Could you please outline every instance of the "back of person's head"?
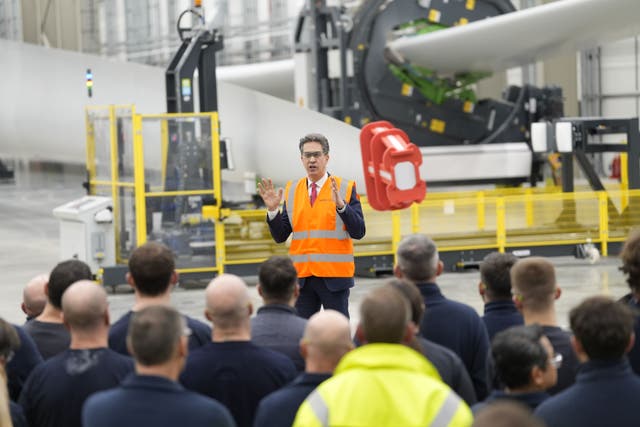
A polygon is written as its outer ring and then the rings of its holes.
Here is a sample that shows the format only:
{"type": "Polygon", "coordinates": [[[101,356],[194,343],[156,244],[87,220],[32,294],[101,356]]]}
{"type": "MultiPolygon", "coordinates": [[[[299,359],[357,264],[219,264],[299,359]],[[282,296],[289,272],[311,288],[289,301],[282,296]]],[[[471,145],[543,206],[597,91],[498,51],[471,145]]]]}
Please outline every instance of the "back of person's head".
{"type": "Polygon", "coordinates": [[[213,279],[209,284],[206,290],[206,315],[208,319],[212,321],[215,330],[222,331],[249,325],[249,319],[252,312],[252,307],[250,297],[246,283],[240,277],[230,274],[222,274],[213,279]]]}
{"type": "Polygon", "coordinates": [[[14,353],[21,345],[19,336],[13,326],[0,317],[0,366],[3,366],[10,361],[14,353]]]}
{"type": "Polygon", "coordinates": [[[423,234],[413,234],[402,239],[397,249],[397,264],[396,268],[399,269],[403,276],[413,282],[424,282],[432,279],[436,277],[438,273],[438,264],[439,260],[437,248],[433,240],[423,234]]]}
{"type": "Polygon", "coordinates": [[[134,283],[136,289],[140,294],[151,297],[161,295],[167,292],[171,285],[172,279],[175,269],[174,255],[166,245],[156,242],[148,242],[133,251],[128,261],[129,273],[134,283]]]}
{"type": "Polygon", "coordinates": [[[487,297],[492,300],[508,300],[512,298],[510,271],[513,265],[517,262],[518,258],[512,254],[495,252],[492,252],[485,257],[480,265],[480,279],[486,290],[487,297]]]}
{"type": "Polygon", "coordinates": [[[634,326],[634,317],[631,311],[626,305],[618,303],[607,297],[601,296],[595,296],[586,299],[571,310],[569,315],[570,325],[575,337],[588,357],[593,360],[615,360],[621,358],[630,348],[634,326]]]}
{"type": "Polygon", "coordinates": [[[494,363],[495,371],[499,380],[511,390],[515,390],[532,386],[538,386],[542,389],[546,389],[555,385],[557,378],[557,372],[554,366],[549,363],[553,353],[553,349],[544,334],[541,325],[534,324],[526,326],[515,326],[502,331],[495,335],[491,347],[491,353],[494,363]],[[536,366],[544,375],[549,369],[549,378],[540,377],[541,384],[533,384],[534,380],[531,372],[536,366]]]}
{"type": "Polygon", "coordinates": [[[186,329],[186,324],[182,315],[172,307],[157,305],[144,308],[134,313],[130,322],[127,337],[127,347],[137,363],[143,366],[155,366],[164,364],[172,360],[176,354],[179,343],[186,329]]]}
{"type": "Polygon", "coordinates": [[[545,424],[531,413],[531,410],[521,403],[516,401],[503,400],[499,400],[488,405],[478,412],[471,427],[545,427],[545,424]]]}
{"type": "Polygon", "coordinates": [[[533,311],[539,311],[546,310],[553,306],[556,295],[556,282],[555,269],[552,263],[543,257],[531,257],[522,259],[515,263],[511,269],[511,282],[517,297],[521,298],[522,305],[527,309],[533,311]]]}
{"type": "Polygon", "coordinates": [[[49,280],[47,288],[48,299],[52,306],[58,309],[62,309],[62,297],[67,288],[72,284],[78,281],[85,280],[92,280],[92,275],[91,270],[87,264],[79,260],[71,259],[57,264],[51,272],[49,276],[49,280]]]}
{"type": "Polygon", "coordinates": [[[277,302],[288,303],[292,298],[295,292],[297,285],[297,272],[290,258],[283,256],[272,256],[260,265],[259,270],[259,282],[261,295],[266,302],[277,302]]]}
{"type": "Polygon", "coordinates": [[[624,245],[620,255],[622,262],[621,270],[627,275],[627,282],[632,291],[636,292],[640,292],[640,230],[636,230],[630,235],[624,245]]]}
{"type": "Polygon", "coordinates": [[[26,285],[23,291],[23,296],[22,309],[25,314],[31,318],[37,317],[44,309],[47,300],[46,291],[45,289],[49,280],[49,276],[45,274],[39,274],[31,279],[26,285]]]}
{"type": "Polygon", "coordinates": [[[389,286],[384,286],[372,290],[365,297],[360,306],[359,340],[364,343],[387,343],[398,344],[403,343],[407,338],[407,330],[409,326],[411,312],[408,300],[397,290],[389,286]]]}
{"type": "Polygon", "coordinates": [[[353,348],[353,342],[351,338],[350,326],[348,318],[338,311],[328,309],[318,312],[309,318],[301,341],[301,351],[308,365],[311,363],[324,363],[328,371],[333,371],[342,357],[353,348]]]}
{"type": "Polygon", "coordinates": [[[398,279],[391,279],[385,284],[392,287],[399,291],[409,301],[411,312],[411,321],[417,326],[419,326],[425,311],[425,307],[424,300],[420,292],[416,286],[404,280],[398,279]]]}
{"type": "Polygon", "coordinates": [[[94,282],[85,280],[73,283],[65,292],[62,299],[62,309],[65,323],[69,328],[72,334],[76,332],[80,332],[89,333],[108,326],[109,322],[107,294],[103,288],[94,282]]]}

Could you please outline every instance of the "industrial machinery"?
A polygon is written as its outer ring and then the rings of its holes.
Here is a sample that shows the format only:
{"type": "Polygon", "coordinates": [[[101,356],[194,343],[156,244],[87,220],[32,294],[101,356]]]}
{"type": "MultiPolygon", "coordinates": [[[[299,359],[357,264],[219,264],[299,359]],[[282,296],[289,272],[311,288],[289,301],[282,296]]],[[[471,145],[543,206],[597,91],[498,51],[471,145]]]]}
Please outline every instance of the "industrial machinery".
{"type": "MultiPolygon", "coordinates": [[[[544,156],[532,156],[530,146],[530,124],[542,120],[552,120],[563,115],[562,90],[556,87],[511,86],[504,91],[503,100],[477,99],[472,85],[491,74],[484,72],[463,72],[444,75],[435,70],[415,65],[386,47],[395,38],[423,34],[516,11],[509,0],[450,1],[446,0],[408,1],[367,0],[354,10],[327,6],[325,1],[310,2],[300,16],[296,31],[296,100],[299,105],[307,106],[359,127],[376,120],[387,120],[407,133],[411,141],[421,147],[439,147],[452,153],[464,146],[462,151],[492,143],[491,155],[495,156],[496,150],[504,150],[503,162],[525,161],[526,173],[506,174],[495,173],[496,162],[487,162],[482,171],[482,153],[478,152],[467,176],[451,177],[429,176],[423,177],[432,183],[454,180],[463,181],[520,182],[529,179],[534,185],[538,178],[539,166],[544,160],[544,156]],[[525,155],[513,156],[516,145],[525,155]]],[[[429,152],[422,150],[426,158],[429,152]]]]}

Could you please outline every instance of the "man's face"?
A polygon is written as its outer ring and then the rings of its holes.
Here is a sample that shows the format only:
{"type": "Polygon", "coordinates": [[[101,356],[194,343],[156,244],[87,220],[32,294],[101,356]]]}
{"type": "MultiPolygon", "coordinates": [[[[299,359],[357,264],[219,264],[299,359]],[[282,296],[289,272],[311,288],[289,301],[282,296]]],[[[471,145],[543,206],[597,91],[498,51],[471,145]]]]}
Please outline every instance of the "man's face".
{"type": "Polygon", "coordinates": [[[324,154],[322,150],[322,146],[319,142],[315,142],[308,142],[303,145],[301,160],[306,171],[308,178],[315,182],[324,176],[329,158],[329,154],[324,154]]]}

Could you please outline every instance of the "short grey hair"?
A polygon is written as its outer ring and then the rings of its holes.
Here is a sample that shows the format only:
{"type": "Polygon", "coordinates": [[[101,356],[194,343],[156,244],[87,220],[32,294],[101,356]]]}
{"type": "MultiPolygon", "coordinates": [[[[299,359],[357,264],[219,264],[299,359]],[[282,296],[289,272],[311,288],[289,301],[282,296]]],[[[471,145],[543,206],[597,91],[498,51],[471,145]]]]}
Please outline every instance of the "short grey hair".
{"type": "Polygon", "coordinates": [[[300,139],[299,145],[299,149],[301,154],[303,153],[303,147],[305,143],[312,142],[316,142],[322,145],[322,150],[324,155],[329,154],[329,144],[327,139],[324,135],[317,133],[312,133],[306,135],[300,139]]]}
{"type": "Polygon", "coordinates": [[[423,234],[413,234],[404,238],[400,243],[397,250],[397,265],[400,270],[407,279],[413,282],[424,282],[436,276],[437,272],[439,257],[436,245],[432,239],[423,234]]]}
{"type": "Polygon", "coordinates": [[[143,366],[151,366],[158,365],[168,362],[173,356],[185,331],[186,323],[181,314],[172,307],[160,306],[149,306],[133,314],[128,330],[127,339],[127,345],[135,360],[143,366]]]}

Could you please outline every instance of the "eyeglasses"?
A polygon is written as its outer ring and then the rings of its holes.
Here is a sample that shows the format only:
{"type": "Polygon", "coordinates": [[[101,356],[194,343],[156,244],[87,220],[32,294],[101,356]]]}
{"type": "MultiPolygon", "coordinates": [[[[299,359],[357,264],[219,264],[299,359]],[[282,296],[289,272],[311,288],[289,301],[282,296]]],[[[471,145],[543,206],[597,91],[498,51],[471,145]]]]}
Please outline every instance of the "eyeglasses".
{"type": "Polygon", "coordinates": [[[562,365],[563,358],[562,354],[561,354],[557,353],[559,354],[554,354],[554,356],[553,357],[549,359],[549,362],[554,368],[559,369],[562,365]]]}
{"type": "Polygon", "coordinates": [[[303,151],[302,156],[307,159],[315,158],[319,158],[325,154],[324,152],[320,151],[317,151],[313,152],[304,152],[303,151]]]}

